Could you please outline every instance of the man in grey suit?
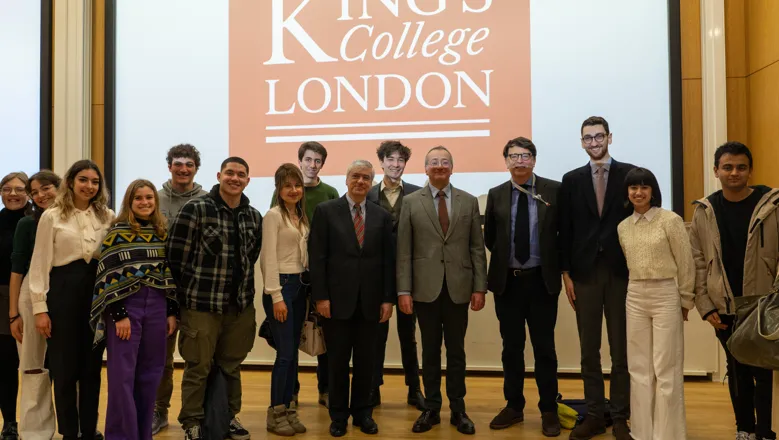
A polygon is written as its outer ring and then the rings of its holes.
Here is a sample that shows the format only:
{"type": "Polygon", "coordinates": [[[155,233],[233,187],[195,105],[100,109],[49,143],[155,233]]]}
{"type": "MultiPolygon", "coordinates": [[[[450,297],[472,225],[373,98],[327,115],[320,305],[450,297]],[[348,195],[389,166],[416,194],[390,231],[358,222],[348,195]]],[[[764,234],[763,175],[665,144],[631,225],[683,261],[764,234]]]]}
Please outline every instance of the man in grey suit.
{"type": "MultiPolygon", "coordinates": [[[[395,140],[381,142],[377,150],[377,155],[385,174],[381,182],[371,188],[367,196],[367,200],[380,206],[392,215],[393,223],[393,243],[396,243],[398,223],[404,197],[418,191],[420,187],[403,181],[402,177],[406,165],[411,155],[411,150],[400,142],[395,140]]],[[[405,378],[405,383],[408,388],[407,403],[417,407],[420,411],[424,411],[424,397],[421,392],[419,374],[419,364],[417,351],[416,330],[416,317],[414,313],[410,314],[398,313],[396,322],[401,351],[401,357],[405,378]]],[[[389,321],[379,324],[379,334],[371,399],[371,405],[375,407],[381,404],[380,387],[383,383],[383,371],[387,341],[389,330],[389,321]]]]}
{"type": "Polygon", "coordinates": [[[430,182],[424,188],[404,198],[398,227],[397,250],[397,275],[398,305],[402,313],[410,314],[416,310],[422,337],[423,353],[423,380],[425,387],[425,410],[413,425],[412,432],[427,432],[440,422],[441,396],[441,339],[446,338],[447,356],[447,394],[450,404],[450,422],[462,434],[475,434],[475,426],[465,412],[465,379],[466,361],[464,345],[468,319],[468,304],[476,312],[484,307],[487,288],[486,258],[477,198],[451,186],[450,179],[453,168],[453,158],[445,146],[431,148],[425,158],[425,170],[430,182]]]}

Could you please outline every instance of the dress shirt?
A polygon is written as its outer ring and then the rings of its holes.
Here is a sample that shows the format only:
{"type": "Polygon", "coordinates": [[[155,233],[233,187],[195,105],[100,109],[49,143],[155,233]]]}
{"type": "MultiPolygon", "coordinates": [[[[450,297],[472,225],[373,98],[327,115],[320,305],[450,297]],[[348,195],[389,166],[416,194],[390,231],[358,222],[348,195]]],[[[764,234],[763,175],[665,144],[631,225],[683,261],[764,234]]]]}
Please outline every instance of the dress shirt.
{"type": "Polygon", "coordinates": [[[604,179],[606,186],[608,185],[608,181],[610,168],[613,160],[610,156],[606,161],[601,164],[596,163],[591,160],[590,163],[592,174],[593,184],[597,189],[597,182],[596,184],[597,175],[595,174],[600,165],[602,165],[604,170],[605,170],[604,179]]]}
{"type": "MultiPolygon", "coordinates": [[[[446,195],[446,201],[447,212],[451,222],[453,213],[452,212],[452,188],[451,184],[447,184],[447,185],[443,190],[446,195]]],[[[429,182],[429,186],[433,199],[433,203],[435,210],[436,214],[438,214],[438,209],[439,203],[438,196],[438,192],[441,191],[430,183],[429,182]]]]}
{"type": "MultiPolygon", "coordinates": [[[[346,198],[349,206],[352,219],[354,220],[356,213],[354,209],[356,202],[353,201],[347,193],[346,198]]],[[[365,224],[366,218],[366,207],[367,197],[359,204],[363,221],[363,224],[365,224]]]]}
{"type": "Polygon", "coordinates": [[[402,179],[396,187],[392,188],[385,185],[384,180],[380,183],[380,191],[382,191],[390,204],[391,207],[394,207],[400,195],[403,188],[403,184],[402,179]]]}
{"type": "MultiPolygon", "coordinates": [[[[516,258],[515,253],[515,232],[517,207],[521,192],[512,180],[511,208],[510,215],[511,222],[509,266],[510,269],[527,269],[537,267],[541,265],[539,228],[538,221],[538,201],[527,195],[528,210],[530,229],[530,257],[525,264],[520,263],[516,258]]],[[[531,194],[536,194],[535,177],[534,175],[526,185],[531,186],[528,190],[531,194]]]]}

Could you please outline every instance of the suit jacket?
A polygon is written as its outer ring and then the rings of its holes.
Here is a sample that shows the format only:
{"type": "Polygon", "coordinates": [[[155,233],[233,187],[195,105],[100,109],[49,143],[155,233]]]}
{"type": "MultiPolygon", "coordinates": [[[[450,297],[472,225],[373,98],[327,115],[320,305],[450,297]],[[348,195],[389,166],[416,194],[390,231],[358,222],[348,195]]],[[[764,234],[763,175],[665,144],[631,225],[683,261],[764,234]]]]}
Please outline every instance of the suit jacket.
{"type": "MultiPolygon", "coordinates": [[[[373,186],[368,193],[367,198],[368,201],[380,205],[380,191],[381,183],[373,186]]],[[[402,193],[404,198],[409,195],[421,189],[421,187],[402,181],[402,193]]],[[[397,234],[398,222],[393,222],[393,234],[396,238],[397,234]]],[[[402,211],[402,204],[401,209],[402,211]]]]}
{"type": "Polygon", "coordinates": [[[589,162],[583,167],[570,171],[564,175],[560,191],[560,238],[562,245],[561,271],[570,271],[571,277],[575,280],[584,276],[593,270],[598,255],[606,258],[615,273],[624,277],[628,276],[627,264],[618,238],[617,227],[620,222],[633,213],[627,199],[627,191],[624,183],[627,173],[635,167],[631,164],[618,162],[613,159],[609,171],[602,218],[598,213],[591,166],[589,162]]]}
{"type": "Polygon", "coordinates": [[[429,186],[425,186],[419,191],[404,197],[398,228],[397,245],[397,291],[402,292],[411,292],[414,301],[429,303],[435,301],[441,292],[445,276],[449,295],[454,303],[461,304],[468,303],[473,292],[487,292],[486,259],[478,202],[476,198],[466,192],[452,187],[452,193],[450,223],[446,236],[443,234],[429,186]]]}
{"type": "MultiPolygon", "coordinates": [[[[511,221],[512,183],[509,181],[489,190],[485,214],[484,234],[486,247],[491,253],[488,276],[488,289],[498,295],[502,294],[505,288],[511,248],[511,221]]],[[[559,295],[562,287],[560,269],[560,246],[558,234],[559,225],[558,214],[558,194],[560,187],[560,182],[536,176],[536,192],[549,206],[537,200],[538,230],[540,243],[541,263],[543,276],[548,293],[555,296],[559,295]]]]}
{"type": "Polygon", "coordinates": [[[395,272],[395,253],[392,241],[392,218],[386,211],[373,203],[366,203],[364,245],[360,247],[355,233],[353,219],[346,196],[320,203],[315,210],[308,241],[309,261],[313,300],[331,300],[331,317],[335,319],[349,319],[355,314],[359,299],[364,317],[379,322],[381,303],[395,303],[396,295],[392,288],[392,278],[395,272]]]}

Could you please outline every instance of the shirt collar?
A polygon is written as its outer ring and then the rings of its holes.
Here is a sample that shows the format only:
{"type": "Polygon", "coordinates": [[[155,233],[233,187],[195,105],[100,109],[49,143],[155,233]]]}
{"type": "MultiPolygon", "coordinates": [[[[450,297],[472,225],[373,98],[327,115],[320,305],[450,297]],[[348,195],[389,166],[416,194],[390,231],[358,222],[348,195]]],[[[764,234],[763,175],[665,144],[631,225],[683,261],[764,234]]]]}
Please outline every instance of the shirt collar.
{"type": "Polygon", "coordinates": [[[403,188],[403,181],[401,180],[399,184],[399,185],[394,188],[391,189],[386,186],[384,182],[384,179],[382,179],[382,181],[380,183],[380,188],[378,188],[382,191],[387,190],[391,191],[395,191],[399,190],[403,188]]]}
{"type": "Polygon", "coordinates": [[[645,218],[650,223],[660,210],[656,207],[652,207],[644,214],[640,214],[634,211],[632,218],[634,224],[641,220],[641,218],[645,218]]]}
{"type": "MultiPolygon", "coordinates": [[[[354,212],[354,207],[356,203],[353,201],[347,193],[345,196],[349,205],[350,211],[350,212],[354,212]]],[[[364,215],[365,211],[365,210],[367,198],[360,203],[361,210],[364,215]]]]}
{"type": "MultiPolygon", "coordinates": [[[[536,185],[537,179],[535,174],[533,174],[531,178],[524,184],[521,186],[525,186],[532,190],[536,187],[536,185]]],[[[510,182],[513,189],[518,190],[519,190],[519,187],[513,179],[510,179],[510,182]]]]}
{"type": "MultiPolygon", "coordinates": [[[[602,165],[604,169],[608,172],[609,171],[613,161],[613,158],[609,157],[602,165]]],[[[590,159],[590,164],[593,175],[599,167],[600,165],[591,160],[590,159]]]]}
{"type": "MultiPolygon", "coordinates": [[[[438,193],[440,190],[433,185],[433,184],[428,182],[428,185],[432,194],[433,198],[437,197],[438,193]]],[[[447,198],[451,200],[452,187],[449,183],[443,190],[446,195],[447,198]]]]}

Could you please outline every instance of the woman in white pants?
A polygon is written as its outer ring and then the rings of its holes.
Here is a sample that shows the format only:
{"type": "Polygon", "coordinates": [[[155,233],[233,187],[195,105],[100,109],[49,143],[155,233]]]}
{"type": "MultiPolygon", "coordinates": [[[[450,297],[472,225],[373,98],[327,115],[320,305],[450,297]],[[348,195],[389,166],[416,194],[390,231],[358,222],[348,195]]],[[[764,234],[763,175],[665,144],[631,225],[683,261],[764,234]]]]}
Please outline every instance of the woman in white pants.
{"type": "Polygon", "coordinates": [[[686,428],[683,385],[683,320],[687,320],[688,311],[693,308],[695,271],[690,243],[683,220],[676,213],[661,208],[662,198],[656,178],[648,169],[636,168],[626,175],[625,186],[635,212],[618,226],[619,239],[626,257],[630,274],[626,305],[628,367],[631,380],[631,434],[634,440],[686,440],[686,428]]]}
{"type": "Polygon", "coordinates": [[[39,219],[43,212],[54,201],[61,178],[51,171],[44,170],[33,175],[26,185],[26,191],[33,201],[30,214],[19,221],[14,238],[14,248],[11,259],[12,263],[10,287],[11,299],[11,314],[19,317],[11,323],[11,333],[17,341],[20,360],[21,384],[19,433],[24,440],[50,440],[55,434],[55,419],[52,398],[52,389],[49,372],[45,367],[46,339],[37,332],[28,285],[30,279],[26,278],[34,245],[37,225],[39,219]]]}

